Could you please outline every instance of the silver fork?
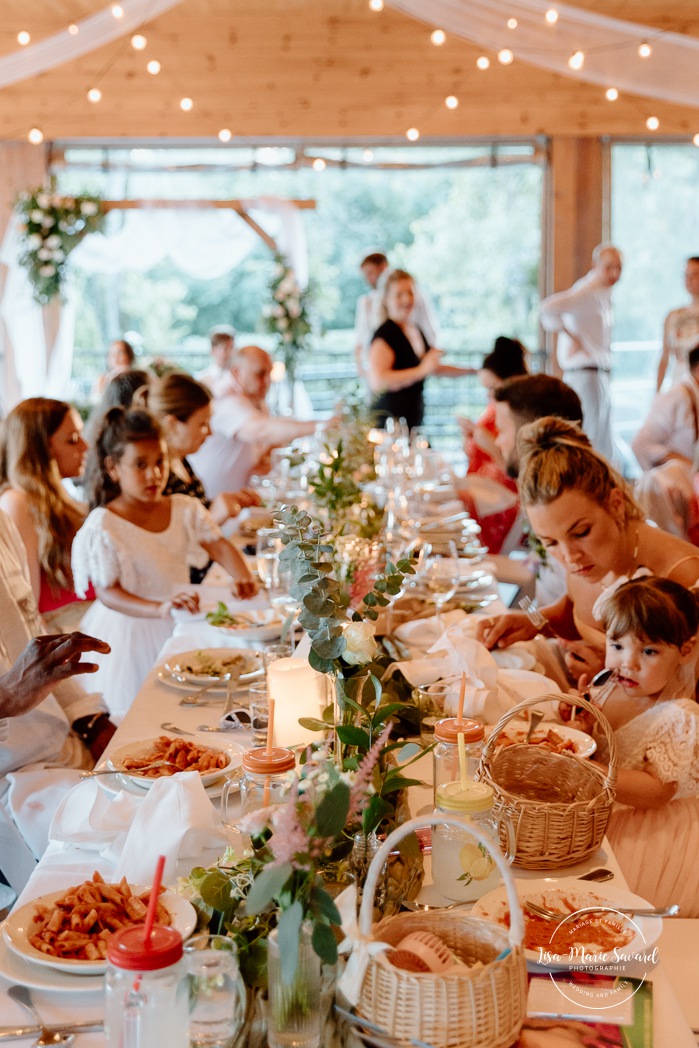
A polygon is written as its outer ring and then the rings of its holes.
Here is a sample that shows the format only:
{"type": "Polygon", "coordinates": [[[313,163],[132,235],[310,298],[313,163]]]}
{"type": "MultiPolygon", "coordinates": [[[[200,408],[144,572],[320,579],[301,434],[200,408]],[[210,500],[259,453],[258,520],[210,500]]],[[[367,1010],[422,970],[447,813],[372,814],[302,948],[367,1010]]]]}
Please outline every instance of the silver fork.
{"type": "Polygon", "coordinates": [[[518,602],[518,607],[525,612],[534,626],[535,626],[540,633],[547,629],[553,632],[548,621],[538,609],[530,597],[525,595],[518,602]]]}
{"type": "Polygon", "coordinates": [[[148,764],[135,769],[129,769],[124,767],[106,768],[100,768],[89,771],[82,772],[79,778],[84,779],[102,775],[127,774],[133,776],[142,776],[148,771],[162,767],[166,767],[179,768],[174,762],[163,760],[156,760],[148,764]]]}
{"type": "MultiPolygon", "coordinates": [[[[643,917],[673,917],[679,913],[680,907],[676,904],[661,908],[627,908],[615,905],[611,900],[608,905],[592,906],[581,907],[579,912],[589,913],[615,911],[627,915],[643,917]]],[[[528,911],[547,920],[559,922],[566,917],[570,915],[557,912],[525,899],[523,903],[523,908],[528,911]]]]}

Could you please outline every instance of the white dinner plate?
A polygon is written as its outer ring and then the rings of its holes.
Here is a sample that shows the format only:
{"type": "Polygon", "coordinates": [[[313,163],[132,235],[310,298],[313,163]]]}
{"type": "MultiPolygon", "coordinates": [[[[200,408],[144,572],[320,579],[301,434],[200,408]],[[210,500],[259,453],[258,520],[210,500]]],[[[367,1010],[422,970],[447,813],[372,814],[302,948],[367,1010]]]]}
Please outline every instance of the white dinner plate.
{"type": "Polygon", "coordinates": [[[211,684],[219,684],[224,689],[232,674],[239,680],[249,680],[263,669],[263,662],[261,653],[247,649],[225,648],[202,648],[171,655],[159,669],[158,676],[169,683],[184,684],[189,688],[211,684]]]}
{"type": "MultiPolygon", "coordinates": [[[[562,739],[571,741],[575,748],[575,755],[582,758],[588,758],[596,751],[597,745],[595,739],[588,734],[564,724],[551,721],[543,721],[535,731],[533,737],[532,744],[536,744],[536,740],[545,736],[549,729],[555,731],[562,739]]],[[[500,738],[517,742],[524,742],[529,725],[526,720],[511,720],[501,733],[500,738]]],[[[493,730],[493,725],[485,728],[486,739],[493,730]]]]}
{"type": "Polygon", "coordinates": [[[243,612],[236,610],[232,613],[240,623],[228,626],[219,626],[206,621],[207,626],[217,634],[244,640],[250,640],[262,642],[280,638],[287,617],[275,608],[266,609],[250,610],[243,612]]]}
{"type": "MultiPolygon", "coordinates": [[[[100,788],[110,795],[115,796],[122,791],[140,799],[144,798],[147,792],[134,781],[116,772],[113,776],[100,776],[95,780],[100,788]]],[[[226,775],[222,775],[213,782],[205,786],[205,792],[211,801],[221,797],[225,784],[232,779],[237,784],[231,788],[231,792],[237,792],[239,788],[239,782],[242,772],[242,768],[234,768],[232,772],[226,775]]],[[[89,848],[89,845],[82,843],[80,848],[89,848]]],[[[104,846],[102,842],[99,846],[98,850],[104,846]]]]}
{"type": "Polygon", "coordinates": [[[52,992],[83,993],[92,993],[104,995],[105,977],[98,975],[75,974],[39,966],[24,959],[11,951],[4,937],[0,935],[0,975],[11,982],[26,986],[31,989],[43,990],[52,992]]]}
{"type": "MultiPolygon", "coordinates": [[[[563,912],[571,912],[561,901],[566,899],[575,907],[582,908],[587,905],[598,905],[648,908],[652,904],[625,889],[612,885],[591,883],[574,878],[538,880],[515,880],[519,900],[529,899],[553,910],[561,908],[563,912]]],[[[649,954],[662,931],[662,919],[653,917],[634,917],[618,918],[632,936],[627,943],[618,947],[619,951],[629,957],[634,954],[649,954]]],[[[506,927],[509,914],[505,885],[501,886],[479,899],[474,905],[473,914],[492,920],[506,927]]],[[[525,957],[530,966],[566,970],[571,964],[562,959],[568,950],[557,946],[557,923],[547,922],[551,929],[551,941],[547,953],[561,956],[561,961],[550,960],[544,965],[539,949],[525,948],[525,957]]],[[[576,966],[594,966],[600,962],[600,956],[587,946],[585,960],[577,957],[574,962],[576,966]]],[[[525,910],[525,927],[528,916],[525,910]]],[[[610,946],[608,954],[614,953],[610,946]]]]}
{"type": "MultiPolygon", "coordinates": [[[[4,939],[11,952],[34,965],[63,973],[85,976],[104,974],[107,966],[106,960],[92,961],[52,957],[39,951],[29,943],[28,936],[33,933],[32,920],[38,903],[51,904],[65,895],[66,889],[44,895],[14,910],[2,924],[4,939]]],[[[167,890],[161,897],[162,903],[170,913],[170,924],[186,939],[196,927],[197,917],[194,907],[184,897],[167,890]]],[[[142,886],[132,886],[132,893],[138,895],[150,889],[142,886]]]]}
{"type": "Polygon", "coordinates": [[[524,648],[518,648],[513,646],[506,649],[495,649],[490,652],[499,668],[503,669],[526,670],[534,671],[536,666],[536,658],[532,653],[524,648]]]}
{"type": "MultiPolygon", "coordinates": [[[[222,753],[228,758],[225,766],[205,773],[192,772],[192,774],[200,774],[204,787],[212,785],[242,765],[242,757],[245,750],[241,744],[217,739],[213,744],[208,736],[202,733],[185,739],[169,735],[165,732],[162,733],[173,741],[190,742],[200,747],[222,753]]],[[[122,770],[124,760],[129,757],[134,758],[144,757],[151,753],[156,745],[157,739],[149,739],[141,741],[129,743],[119,748],[110,755],[107,764],[117,772],[117,778],[123,782],[128,782],[143,791],[150,789],[156,779],[135,774],[122,770]]]]}

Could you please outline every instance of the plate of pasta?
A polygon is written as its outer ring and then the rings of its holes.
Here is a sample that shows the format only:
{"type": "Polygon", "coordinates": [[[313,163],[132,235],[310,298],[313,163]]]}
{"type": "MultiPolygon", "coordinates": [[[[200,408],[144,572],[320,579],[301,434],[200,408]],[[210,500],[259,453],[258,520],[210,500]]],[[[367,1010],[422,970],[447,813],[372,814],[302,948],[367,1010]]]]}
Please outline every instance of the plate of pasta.
{"type": "Polygon", "coordinates": [[[169,777],[180,772],[190,772],[199,774],[205,787],[213,784],[242,765],[243,746],[234,742],[223,742],[215,746],[210,746],[204,737],[185,738],[162,735],[157,738],[126,744],[111,754],[108,763],[118,777],[145,790],[149,789],[158,778],[169,777]]]}
{"type": "MultiPolygon", "coordinates": [[[[151,888],[128,884],[124,878],[119,884],[108,884],[95,872],[92,879],[76,886],[42,896],[13,911],[3,924],[4,939],[11,952],[33,964],[76,975],[98,975],[105,973],[107,946],[111,935],[122,927],[144,923],[151,888]]],[[[196,927],[196,911],[187,900],[173,892],[164,890],[158,899],[155,922],[173,927],[186,939],[196,927]]]]}
{"type": "MultiPolygon", "coordinates": [[[[583,758],[589,757],[596,751],[597,745],[593,737],[578,729],[551,721],[544,721],[534,732],[529,744],[554,753],[568,753],[583,758]]],[[[497,748],[525,742],[529,724],[524,720],[514,720],[509,722],[500,734],[497,748]]],[[[486,737],[492,732],[493,727],[485,727],[486,737]]]]}

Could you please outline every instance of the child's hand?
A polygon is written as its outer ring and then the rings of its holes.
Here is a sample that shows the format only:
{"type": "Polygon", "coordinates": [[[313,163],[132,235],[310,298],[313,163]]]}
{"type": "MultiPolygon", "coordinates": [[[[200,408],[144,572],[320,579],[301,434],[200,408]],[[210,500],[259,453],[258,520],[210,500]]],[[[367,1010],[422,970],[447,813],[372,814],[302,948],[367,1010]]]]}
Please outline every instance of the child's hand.
{"type": "Polygon", "coordinates": [[[187,591],[175,595],[168,601],[161,603],[159,609],[159,618],[169,618],[174,609],[188,610],[191,613],[196,613],[199,609],[200,602],[198,593],[187,591]]]}
{"type": "Polygon", "coordinates": [[[251,575],[233,580],[232,593],[239,599],[250,599],[256,595],[259,591],[259,585],[251,575]]]}

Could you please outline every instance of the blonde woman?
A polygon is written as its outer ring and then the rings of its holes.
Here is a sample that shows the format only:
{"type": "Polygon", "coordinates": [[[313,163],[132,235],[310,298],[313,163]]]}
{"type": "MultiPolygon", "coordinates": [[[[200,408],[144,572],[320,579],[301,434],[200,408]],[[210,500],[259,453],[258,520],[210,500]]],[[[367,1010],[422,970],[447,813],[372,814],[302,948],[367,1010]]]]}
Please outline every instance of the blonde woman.
{"type": "MultiPolygon", "coordinates": [[[[71,548],[74,537],[86,517],[87,508],[72,498],[62,483],[64,479],[80,477],[83,471],[87,445],[82,436],[82,421],[76,410],[64,401],[36,397],[19,402],[4,421],[0,449],[0,507],[15,524],[25,547],[33,591],[44,620],[54,629],[70,630],[76,627],[88,604],[75,595],[71,568],[71,548]]],[[[93,599],[93,593],[88,593],[87,600],[93,599]]]]}

